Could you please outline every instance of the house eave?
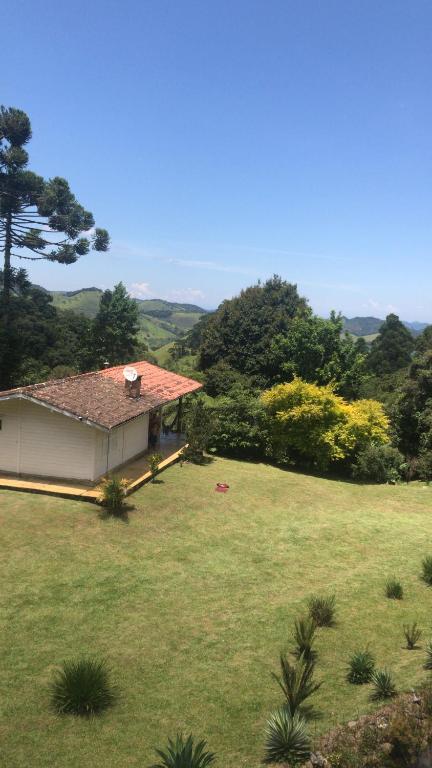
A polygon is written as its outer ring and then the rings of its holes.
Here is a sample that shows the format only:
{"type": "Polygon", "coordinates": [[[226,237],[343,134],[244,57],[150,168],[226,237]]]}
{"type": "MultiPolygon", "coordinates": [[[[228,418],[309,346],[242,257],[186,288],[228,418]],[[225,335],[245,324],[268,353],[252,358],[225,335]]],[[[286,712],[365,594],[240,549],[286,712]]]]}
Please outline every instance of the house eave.
{"type": "Polygon", "coordinates": [[[60,408],[40,399],[32,397],[33,396],[20,392],[15,393],[3,396],[0,395],[0,403],[9,400],[26,400],[35,404],[43,407],[53,412],[66,416],[75,420],[82,424],[96,428],[106,433],[111,432],[110,428],[97,422],[78,415],[70,411],[60,408]]]}

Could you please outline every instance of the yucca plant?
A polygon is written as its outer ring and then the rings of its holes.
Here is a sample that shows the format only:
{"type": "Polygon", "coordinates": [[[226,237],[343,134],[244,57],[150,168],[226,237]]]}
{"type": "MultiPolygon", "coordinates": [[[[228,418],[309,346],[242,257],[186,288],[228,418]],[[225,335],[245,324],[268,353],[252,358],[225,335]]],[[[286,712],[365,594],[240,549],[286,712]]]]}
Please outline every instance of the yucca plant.
{"type": "Polygon", "coordinates": [[[370,680],[375,667],[375,661],[373,655],[367,650],[363,651],[356,651],[349,661],[347,676],[346,675],[348,682],[357,685],[367,684],[370,680]]]}
{"type": "Polygon", "coordinates": [[[404,625],[403,629],[406,641],[406,647],[410,650],[415,649],[417,642],[421,639],[422,632],[415,621],[412,625],[404,625]]]}
{"type": "Polygon", "coordinates": [[[51,692],[51,703],[56,712],[60,714],[91,715],[96,714],[112,705],[116,698],[116,690],[111,684],[109,678],[109,671],[104,660],[80,659],[76,661],[64,662],[62,666],[55,674],[50,686],[51,692]]]}
{"type": "Polygon", "coordinates": [[[316,660],[317,654],[313,647],[315,640],[316,625],[311,618],[307,617],[296,620],[294,626],[294,639],[295,645],[293,653],[297,659],[303,656],[305,660],[316,660]]]}
{"type": "Polygon", "coordinates": [[[281,654],[280,659],[281,674],[280,677],[273,673],[273,676],[282,690],[286,700],[286,708],[292,716],[298,710],[306,699],[307,699],[321,687],[322,683],[313,681],[314,669],[315,665],[313,660],[309,659],[305,659],[303,655],[297,660],[295,664],[291,664],[287,657],[281,654]]]}
{"type": "Polygon", "coordinates": [[[422,577],[423,581],[430,586],[432,585],[432,556],[426,556],[422,562],[422,577]]]}
{"type": "Polygon", "coordinates": [[[335,623],[335,595],[325,596],[314,595],[309,599],[308,604],[309,615],[317,627],[332,627],[335,623]]]}
{"type": "Polygon", "coordinates": [[[284,706],[272,714],[268,719],[265,731],[266,737],[264,763],[286,763],[293,766],[303,763],[309,758],[311,751],[311,745],[306,726],[305,720],[297,714],[291,715],[284,706]]]}
{"type": "Polygon", "coordinates": [[[391,578],[386,582],[385,593],[387,598],[392,599],[401,600],[403,597],[403,588],[401,583],[395,578],[391,578]]]}
{"type": "Polygon", "coordinates": [[[154,764],[150,768],[205,768],[215,760],[215,754],[206,750],[207,744],[205,740],[201,740],[195,746],[192,733],[185,739],[182,734],[177,734],[175,740],[168,738],[168,744],[165,750],[159,749],[155,750],[161,761],[154,764]]]}
{"type": "Polygon", "coordinates": [[[109,476],[104,479],[101,486],[100,499],[101,504],[106,507],[111,514],[118,515],[124,512],[127,481],[114,475],[113,476],[109,476]]]}
{"type": "Polygon", "coordinates": [[[387,699],[394,697],[397,693],[396,688],[389,671],[384,669],[385,670],[377,670],[372,673],[371,677],[371,681],[374,687],[374,689],[371,695],[371,699],[375,701],[387,699]]]}
{"type": "Polygon", "coordinates": [[[426,645],[425,649],[426,653],[426,659],[424,664],[424,668],[428,670],[432,670],[432,642],[430,639],[426,645]]]}

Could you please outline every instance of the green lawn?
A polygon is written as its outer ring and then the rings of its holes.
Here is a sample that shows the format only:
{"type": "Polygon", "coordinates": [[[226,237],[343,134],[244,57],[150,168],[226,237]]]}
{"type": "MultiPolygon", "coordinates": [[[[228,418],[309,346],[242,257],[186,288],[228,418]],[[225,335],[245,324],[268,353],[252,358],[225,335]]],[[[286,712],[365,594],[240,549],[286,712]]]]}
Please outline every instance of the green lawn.
{"type": "Polygon", "coordinates": [[[349,652],[368,643],[380,662],[392,668],[399,688],[408,688],[423,678],[423,651],[403,650],[402,624],[416,619],[424,630],[422,646],[432,631],[432,592],[418,579],[422,556],[432,552],[431,490],[420,485],[393,487],[360,486],[303,476],[264,466],[217,459],[209,467],[174,466],[131,498],[136,505],[127,522],[100,519],[97,506],[39,496],[0,491],[1,568],[0,765],[9,768],[74,768],[96,764],[108,768],[145,767],[153,760],[152,748],[180,729],[207,738],[221,768],[254,768],[261,763],[264,719],[282,700],[270,673],[277,670],[278,652],[288,644],[293,618],[303,611],[307,597],[314,592],[336,592],[339,622],[335,629],[320,630],[318,673],[324,684],[315,701],[324,717],[313,729],[323,730],[338,721],[349,719],[369,708],[367,687],[348,686],[343,677],[349,652]],[[102,717],[88,721],[50,714],[46,684],[56,663],[79,654],[99,654],[107,657],[122,695],[117,706],[102,717]],[[401,604],[383,598],[384,579],[393,573],[401,576],[407,597],[401,604]],[[217,480],[230,483],[227,495],[213,492],[217,480]]]}

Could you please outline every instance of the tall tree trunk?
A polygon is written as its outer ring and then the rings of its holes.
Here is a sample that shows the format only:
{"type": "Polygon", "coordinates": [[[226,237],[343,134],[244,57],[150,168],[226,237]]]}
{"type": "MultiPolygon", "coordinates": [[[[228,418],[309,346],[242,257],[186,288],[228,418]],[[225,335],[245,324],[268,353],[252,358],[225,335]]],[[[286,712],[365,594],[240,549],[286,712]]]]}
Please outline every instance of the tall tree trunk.
{"type": "Polygon", "coordinates": [[[11,262],[12,238],[12,215],[9,211],[6,216],[5,223],[4,267],[3,276],[3,292],[1,306],[2,323],[0,343],[0,389],[9,388],[10,382],[11,346],[12,346],[11,331],[10,299],[12,279],[11,262]]]}
{"type": "Polygon", "coordinates": [[[10,211],[6,216],[5,227],[5,237],[4,260],[3,291],[4,319],[5,325],[8,325],[9,319],[10,292],[11,290],[11,261],[12,239],[12,215],[10,211]]]}

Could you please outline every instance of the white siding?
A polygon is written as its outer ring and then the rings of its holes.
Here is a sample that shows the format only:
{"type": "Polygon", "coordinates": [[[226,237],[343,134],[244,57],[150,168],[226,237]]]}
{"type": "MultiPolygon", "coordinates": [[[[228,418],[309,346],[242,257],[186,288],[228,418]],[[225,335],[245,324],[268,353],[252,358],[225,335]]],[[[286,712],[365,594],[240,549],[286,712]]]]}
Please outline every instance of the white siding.
{"type": "Polygon", "coordinates": [[[81,423],[69,417],[50,411],[46,408],[24,400],[0,402],[0,411],[2,415],[2,425],[11,422],[7,430],[0,432],[0,445],[2,441],[2,435],[6,435],[6,447],[10,452],[10,458],[15,453],[16,458],[14,467],[11,460],[5,459],[0,447],[0,470],[17,472],[23,474],[83,480],[94,480],[95,428],[81,423]]]}
{"type": "Polygon", "coordinates": [[[124,425],[123,442],[123,456],[122,461],[124,462],[147,449],[148,445],[148,438],[149,418],[148,414],[143,414],[145,415],[124,425]]]}
{"type": "Polygon", "coordinates": [[[17,473],[19,471],[18,466],[18,451],[19,429],[19,409],[20,403],[17,401],[7,401],[0,403],[0,418],[1,422],[0,439],[0,471],[17,473]]]}
{"type": "Polygon", "coordinates": [[[146,450],[148,443],[148,414],[144,414],[136,419],[113,430],[109,434],[67,416],[51,411],[45,407],[23,400],[0,401],[0,418],[2,427],[0,431],[0,472],[9,472],[31,475],[94,481],[109,470],[119,466],[146,450]]]}
{"type": "Polygon", "coordinates": [[[117,467],[146,450],[148,446],[148,425],[149,419],[148,414],[144,414],[136,419],[111,431],[109,436],[105,433],[100,432],[96,437],[95,477],[99,477],[108,471],[117,467]],[[108,445],[109,443],[109,453],[107,458],[108,445]]]}

